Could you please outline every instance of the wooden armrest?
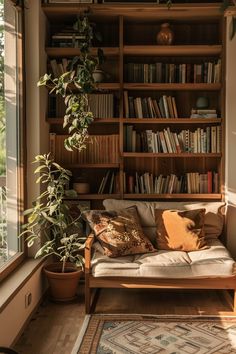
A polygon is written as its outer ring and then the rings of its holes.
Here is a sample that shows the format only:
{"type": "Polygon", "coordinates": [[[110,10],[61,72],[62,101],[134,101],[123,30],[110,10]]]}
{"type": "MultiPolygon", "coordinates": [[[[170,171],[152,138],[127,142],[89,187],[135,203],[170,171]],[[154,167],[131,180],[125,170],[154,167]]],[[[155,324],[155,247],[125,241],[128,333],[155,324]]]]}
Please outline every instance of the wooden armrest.
{"type": "Polygon", "coordinates": [[[90,273],[91,265],[91,253],[93,242],[94,244],[95,237],[93,233],[91,233],[88,237],[85,243],[85,273],[90,273]]]}

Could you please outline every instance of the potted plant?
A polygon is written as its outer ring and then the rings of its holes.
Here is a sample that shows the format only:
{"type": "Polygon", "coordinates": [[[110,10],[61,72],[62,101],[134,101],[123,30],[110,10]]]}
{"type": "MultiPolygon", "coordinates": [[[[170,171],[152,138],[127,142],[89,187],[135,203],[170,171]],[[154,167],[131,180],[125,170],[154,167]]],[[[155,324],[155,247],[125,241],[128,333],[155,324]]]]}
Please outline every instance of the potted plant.
{"type": "Polygon", "coordinates": [[[80,50],[80,55],[73,58],[68,66],[68,71],[67,71],[58,77],[52,78],[51,74],[46,74],[39,79],[38,86],[47,86],[51,88],[50,93],[54,93],[63,96],[66,108],[66,112],[64,118],[63,128],[67,127],[70,135],[67,139],[66,137],[64,144],[66,149],[71,151],[76,148],[80,151],[85,148],[89,137],[88,128],[93,120],[93,114],[89,108],[88,99],[88,94],[92,92],[95,88],[95,80],[97,77],[97,71],[104,60],[103,52],[99,47],[97,50],[97,56],[91,56],[91,48],[93,40],[95,37],[99,40],[101,40],[100,34],[95,31],[95,27],[93,23],[90,23],[88,16],[89,12],[85,11],[82,15],[79,16],[73,27],[75,32],[80,39],[78,41],[78,46],[80,50]]]}
{"type": "Polygon", "coordinates": [[[23,231],[20,236],[26,235],[27,246],[30,247],[37,242],[40,247],[34,258],[52,256],[57,262],[48,265],[44,267],[44,272],[48,278],[51,294],[54,300],[61,301],[71,300],[75,297],[79,279],[82,273],[83,268],[84,258],[79,252],[84,246],[84,238],[82,232],[82,226],[80,222],[80,211],[75,218],[71,215],[69,206],[65,204],[64,196],[66,187],[70,179],[71,172],[63,168],[52,160],[49,154],[36,156],[34,163],[40,164],[35,170],[35,174],[40,174],[36,181],[46,188],[37,198],[33,203],[33,207],[23,212],[27,218],[27,222],[23,226],[23,231]]]}

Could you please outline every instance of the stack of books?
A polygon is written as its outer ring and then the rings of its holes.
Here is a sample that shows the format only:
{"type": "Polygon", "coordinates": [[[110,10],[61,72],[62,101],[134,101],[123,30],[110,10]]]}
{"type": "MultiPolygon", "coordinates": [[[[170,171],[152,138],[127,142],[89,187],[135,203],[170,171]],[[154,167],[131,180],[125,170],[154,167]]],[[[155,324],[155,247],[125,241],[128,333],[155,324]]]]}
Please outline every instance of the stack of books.
{"type": "Polygon", "coordinates": [[[110,194],[115,193],[119,193],[119,173],[111,170],[108,170],[105,175],[102,179],[98,189],[98,194],[102,194],[106,193],[110,194]]]}
{"type": "Polygon", "coordinates": [[[208,118],[208,119],[212,118],[217,118],[217,113],[216,109],[192,109],[191,112],[190,118],[208,118]]]}

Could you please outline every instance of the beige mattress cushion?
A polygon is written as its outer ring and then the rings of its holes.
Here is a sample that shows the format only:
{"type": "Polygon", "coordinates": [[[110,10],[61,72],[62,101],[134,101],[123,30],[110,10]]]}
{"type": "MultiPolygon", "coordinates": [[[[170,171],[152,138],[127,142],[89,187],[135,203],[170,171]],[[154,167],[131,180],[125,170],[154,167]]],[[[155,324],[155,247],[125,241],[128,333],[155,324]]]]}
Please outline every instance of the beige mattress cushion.
{"type": "Polygon", "coordinates": [[[92,260],[92,272],[93,276],[98,277],[102,276],[106,277],[110,276],[139,277],[168,278],[218,277],[225,277],[233,275],[234,261],[227,250],[220,241],[216,239],[213,239],[208,241],[209,248],[204,250],[190,252],[161,250],[153,253],[133,256],[127,256],[115,258],[110,258],[103,255],[102,247],[96,242],[94,246],[94,252],[92,260]]]}
{"type": "Polygon", "coordinates": [[[157,201],[153,202],[143,201],[121,200],[111,199],[107,199],[102,202],[106,210],[115,210],[129,207],[134,205],[137,206],[141,224],[143,228],[144,233],[148,236],[155,246],[156,233],[155,214],[154,209],[167,209],[186,210],[199,209],[203,208],[206,209],[205,222],[204,220],[205,236],[206,239],[218,238],[222,232],[224,221],[223,209],[225,204],[221,202],[175,202],[157,201]]]}

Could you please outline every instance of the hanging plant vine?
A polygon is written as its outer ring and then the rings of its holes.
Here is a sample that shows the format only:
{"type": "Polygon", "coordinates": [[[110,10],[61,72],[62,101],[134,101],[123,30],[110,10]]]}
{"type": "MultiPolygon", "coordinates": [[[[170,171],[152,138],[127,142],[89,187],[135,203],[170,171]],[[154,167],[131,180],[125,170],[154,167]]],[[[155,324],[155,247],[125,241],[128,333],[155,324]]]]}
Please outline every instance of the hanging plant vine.
{"type": "Polygon", "coordinates": [[[46,74],[39,79],[38,86],[47,86],[51,89],[49,93],[55,93],[62,96],[64,100],[66,108],[64,119],[63,128],[67,127],[68,129],[69,137],[65,139],[64,144],[66,149],[70,151],[77,149],[80,151],[86,148],[86,144],[89,138],[88,127],[92,122],[94,117],[89,107],[88,100],[88,94],[92,92],[95,88],[93,73],[98,64],[101,64],[104,59],[102,50],[98,48],[97,56],[91,56],[90,49],[94,38],[101,40],[100,36],[95,30],[94,24],[90,23],[88,16],[89,12],[87,11],[78,17],[73,27],[76,34],[80,39],[78,41],[78,46],[80,50],[80,55],[73,58],[68,67],[68,71],[56,78],[52,78],[52,74],[46,74]]]}

